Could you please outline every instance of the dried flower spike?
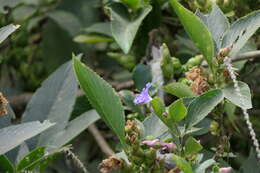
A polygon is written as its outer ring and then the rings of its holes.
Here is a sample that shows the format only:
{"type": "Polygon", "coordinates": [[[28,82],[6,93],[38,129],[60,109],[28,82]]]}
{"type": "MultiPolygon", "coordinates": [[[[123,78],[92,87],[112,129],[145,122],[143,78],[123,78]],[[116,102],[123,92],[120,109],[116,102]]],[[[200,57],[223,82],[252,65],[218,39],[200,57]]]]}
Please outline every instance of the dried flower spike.
{"type": "Polygon", "coordinates": [[[135,97],[134,102],[136,104],[144,104],[150,102],[152,99],[150,95],[149,94],[149,88],[153,87],[152,86],[152,85],[151,83],[147,83],[145,88],[142,89],[142,92],[135,97]]]}

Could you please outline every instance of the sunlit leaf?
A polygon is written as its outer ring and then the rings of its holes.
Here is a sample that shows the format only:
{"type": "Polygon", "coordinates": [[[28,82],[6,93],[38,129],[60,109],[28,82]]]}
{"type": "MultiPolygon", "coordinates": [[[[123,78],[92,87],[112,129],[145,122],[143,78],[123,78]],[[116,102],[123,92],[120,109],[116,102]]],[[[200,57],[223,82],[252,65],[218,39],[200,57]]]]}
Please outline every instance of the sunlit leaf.
{"type": "Polygon", "coordinates": [[[170,3],[172,7],[178,16],[184,28],[190,37],[201,52],[203,54],[207,61],[210,66],[212,65],[212,60],[214,52],[214,46],[212,38],[210,33],[205,25],[197,16],[187,9],[182,6],[177,0],[170,0],[170,3]]]}
{"type": "Polygon", "coordinates": [[[74,67],[75,72],[78,80],[81,87],[84,91],[89,100],[92,105],[96,110],[101,117],[107,124],[115,133],[119,138],[122,144],[124,145],[125,143],[125,135],[124,131],[125,121],[125,117],[123,107],[121,102],[119,98],[112,87],[105,81],[93,71],[78,60],[77,57],[73,57],[74,67]]]}

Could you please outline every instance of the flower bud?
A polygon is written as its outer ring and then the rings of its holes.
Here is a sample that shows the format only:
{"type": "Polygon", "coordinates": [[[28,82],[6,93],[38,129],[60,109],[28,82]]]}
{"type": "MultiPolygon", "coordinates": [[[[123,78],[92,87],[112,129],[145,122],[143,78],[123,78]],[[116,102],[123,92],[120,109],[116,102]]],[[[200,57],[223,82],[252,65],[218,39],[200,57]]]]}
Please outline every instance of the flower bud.
{"type": "Polygon", "coordinates": [[[220,131],[219,130],[219,125],[216,121],[212,121],[211,125],[210,123],[210,128],[209,128],[212,135],[217,136],[218,136],[220,131]]]}
{"type": "Polygon", "coordinates": [[[163,74],[165,78],[170,79],[173,77],[174,72],[173,63],[171,57],[170,52],[167,46],[165,45],[167,44],[163,44],[160,48],[162,54],[161,67],[163,74]]]}
{"type": "Polygon", "coordinates": [[[230,167],[224,167],[219,169],[219,173],[231,173],[232,172],[232,168],[230,167]]]}
{"type": "Polygon", "coordinates": [[[136,63],[135,57],[131,55],[127,55],[119,53],[109,52],[108,51],[107,55],[115,60],[122,66],[128,69],[128,70],[132,70],[134,67],[136,63]]]}

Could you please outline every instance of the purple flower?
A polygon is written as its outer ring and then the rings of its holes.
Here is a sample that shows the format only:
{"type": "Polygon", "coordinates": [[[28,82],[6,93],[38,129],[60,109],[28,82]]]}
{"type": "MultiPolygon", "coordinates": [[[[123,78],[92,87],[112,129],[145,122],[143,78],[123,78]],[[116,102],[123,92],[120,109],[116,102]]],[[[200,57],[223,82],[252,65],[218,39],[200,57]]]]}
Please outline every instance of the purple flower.
{"type": "Polygon", "coordinates": [[[142,92],[135,97],[134,102],[136,104],[144,104],[150,102],[152,99],[149,94],[149,89],[152,85],[151,83],[147,83],[145,88],[142,89],[142,92]]]}

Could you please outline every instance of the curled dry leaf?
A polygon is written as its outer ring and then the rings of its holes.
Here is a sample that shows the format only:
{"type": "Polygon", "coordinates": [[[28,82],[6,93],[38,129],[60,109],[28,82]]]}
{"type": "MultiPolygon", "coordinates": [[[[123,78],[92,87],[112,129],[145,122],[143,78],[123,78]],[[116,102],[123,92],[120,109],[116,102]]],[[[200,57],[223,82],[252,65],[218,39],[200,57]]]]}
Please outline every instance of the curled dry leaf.
{"type": "Polygon", "coordinates": [[[112,171],[113,170],[117,170],[122,168],[123,166],[123,161],[120,159],[113,156],[112,156],[102,161],[102,163],[98,166],[102,169],[99,170],[103,173],[108,173],[112,171]]]}
{"type": "Polygon", "coordinates": [[[0,91],[0,116],[6,115],[8,113],[7,108],[8,101],[7,100],[0,91]]]}
{"type": "Polygon", "coordinates": [[[197,95],[199,95],[205,92],[206,90],[207,84],[208,86],[207,79],[207,78],[202,76],[203,74],[203,69],[199,67],[196,66],[191,69],[185,74],[187,79],[191,80],[192,82],[191,86],[190,86],[193,93],[197,95]]]}

